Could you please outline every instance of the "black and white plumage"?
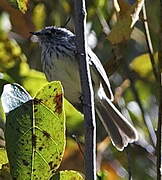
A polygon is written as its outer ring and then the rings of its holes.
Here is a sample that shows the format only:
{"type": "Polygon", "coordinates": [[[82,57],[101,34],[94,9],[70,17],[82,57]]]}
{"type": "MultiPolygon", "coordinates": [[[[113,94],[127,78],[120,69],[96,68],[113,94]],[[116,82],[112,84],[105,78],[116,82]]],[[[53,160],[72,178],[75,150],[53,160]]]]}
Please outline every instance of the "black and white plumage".
{"type": "MultiPolygon", "coordinates": [[[[58,80],[62,82],[64,89],[65,96],[76,108],[82,112],[82,105],[80,97],[82,96],[81,89],[78,62],[75,55],[76,50],[75,41],[75,35],[67,29],[51,26],[39,31],[32,33],[33,37],[37,37],[37,41],[41,45],[42,51],[41,59],[43,70],[48,80],[49,81],[53,81],[58,80]]],[[[93,85],[94,91],[95,106],[95,110],[97,114],[102,122],[106,130],[111,138],[113,145],[119,150],[123,150],[128,144],[133,142],[138,139],[137,132],[135,129],[128,121],[118,110],[112,103],[113,99],[113,95],[108,78],[104,69],[100,61],[90,48],[88,46],[88,54],[93,85]]]]}

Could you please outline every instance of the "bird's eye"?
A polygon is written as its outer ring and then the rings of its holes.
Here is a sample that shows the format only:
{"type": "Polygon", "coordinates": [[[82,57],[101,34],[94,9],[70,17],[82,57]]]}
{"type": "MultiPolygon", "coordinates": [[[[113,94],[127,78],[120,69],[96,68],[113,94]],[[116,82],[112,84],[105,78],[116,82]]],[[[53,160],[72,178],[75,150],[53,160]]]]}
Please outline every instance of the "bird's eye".
{"type": "Polygon", "coordinates": [[[55,29],[51,29],[51,33],[56,34],[57,34],[57,31],[55,29]]]}
{"type": "Polygon", "coordinates": [[[50,31],[46,31],[44,34],[49,36],[50,34],[51,36],[51,32],[50,31]]]}

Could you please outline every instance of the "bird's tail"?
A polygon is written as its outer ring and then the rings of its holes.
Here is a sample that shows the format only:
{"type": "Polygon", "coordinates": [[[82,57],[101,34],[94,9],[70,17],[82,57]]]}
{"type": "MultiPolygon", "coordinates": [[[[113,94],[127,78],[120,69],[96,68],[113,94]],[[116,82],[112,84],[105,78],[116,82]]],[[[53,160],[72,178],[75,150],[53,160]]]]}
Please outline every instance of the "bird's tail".
{"type": "Polygon", "coordinates": [[[136,129],[131,125],[128,121],[119,111],[114,105],[107,97],[103,97],[102,99],[97,99],[96,106],[96,112],[104,126],[110,137],[114,146],[119,150],[122,151],[128,144],[129,143],[133,143],[131,142],[137,141],[138,137],[136,129]]]}

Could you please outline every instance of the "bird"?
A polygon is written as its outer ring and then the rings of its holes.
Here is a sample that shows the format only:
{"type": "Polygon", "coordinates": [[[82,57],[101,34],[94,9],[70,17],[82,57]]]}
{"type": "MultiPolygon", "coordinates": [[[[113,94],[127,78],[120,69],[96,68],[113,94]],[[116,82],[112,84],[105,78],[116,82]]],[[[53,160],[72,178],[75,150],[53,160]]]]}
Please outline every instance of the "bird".
{"type": "MultiPolygon", "coordinates": [[[[48,81],[61,81],[64,89],[64,95],[67,100],[77,109],[81,112],[83,112],[82,93],[80,81],[79,66],[78,60],[76,57],[77,48],[76,50],[76,35],[66,28],[53,26],[49,26],[42,29],[34,32],[30,32],[32,35],[32,41],[37,42],[42,49],[41,54],[41,59],[42,69],[45,74],[48,81]]],[[[137,131],[134,127],[122,114],[115,106],[113,103],[114,97],[111,88],[109,80],[103,66],[99,59],[89,46],[87,48],[88,57],[88,61],[90,69],[94,93],[94,97],[95,111],[102,123],[111,140],[113,145],[117,148],[117,150],[121,151],[130,143],[132,143],[138,140],[138,135],[137,131]]]]}

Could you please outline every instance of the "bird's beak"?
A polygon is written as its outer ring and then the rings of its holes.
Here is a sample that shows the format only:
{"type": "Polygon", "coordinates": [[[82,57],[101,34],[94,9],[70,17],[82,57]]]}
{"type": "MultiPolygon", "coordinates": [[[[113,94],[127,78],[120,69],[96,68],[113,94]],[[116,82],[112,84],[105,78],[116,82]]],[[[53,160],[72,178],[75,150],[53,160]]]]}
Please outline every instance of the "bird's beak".
{"type": "Polygon", "coordinates": [[[40,32],[30,32],[31,35],[32,33],[31,40],[33,42],[39,42],[39,36],[40,38],[39,34],[40,36],[40,32]]]}

